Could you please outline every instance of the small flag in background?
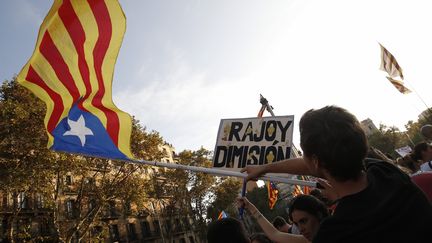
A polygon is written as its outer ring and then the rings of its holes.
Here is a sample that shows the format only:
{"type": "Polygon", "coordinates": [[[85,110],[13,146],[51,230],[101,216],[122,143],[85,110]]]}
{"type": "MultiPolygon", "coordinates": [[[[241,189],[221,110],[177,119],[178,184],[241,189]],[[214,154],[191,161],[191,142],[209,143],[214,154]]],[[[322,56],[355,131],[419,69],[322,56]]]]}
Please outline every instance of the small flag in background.
{"type": "Polygon", "coordinates": [[[295,197],[299,195],[304,194],[302,188],[301,190],[301,186],[297,185],[294,185],[294,188],[292,193],[293,197],[295,197]]]}
{"type": "Polygon", "coordinates": [[[269,202],[269,208],[272,209],[273,209],[274,205],[275,205],[278,198],[278,194],[279,192],[276,187],[276,186],[273,182],[269,181],[267,183],[268,196],[269,202]]]}
{"type": "Polygon", "coordinates": [[[396,80],[390,77],[386,77],[400,93],[405,94],[411,93],[411,90],[410,90],[404,86],[402,81],[396,80]]]}
{"type": "Polygon", "coordinates": [[[132,125],[130,116],[116,107],[112,100],[112,82],[114,67],[126,28],[126,20],[123,12],[117,0],[55,0],[50,10],[40,27],[35,50],[29,61],[23,68],[17,78],[22,85],[29,89],[45,102],[47,107],[47,112],[45,116],[45,125],[48,137],[48,147],[54,150],[70,152],[107,158],[120,159],[133,158],[130,149],[130,138],[132,125]]]}
{"type": "Polygon", "coordinates": [[[393,78],[400,77],[403,81],[404,77],[403,76],[402,69],[397,62],[395,58],[383,45],[379,44],[381,48],[381,63],[380,70],[387,72],[390,77],[393,78]]]}
{"type": "Polygon", "coordinates": [[[395,58],[385,47],[380,44],[381,50],[381,61],[380,70],[387,72],[388,76],[386,77],[393,85],[397,90],[403,94],[407,94],[411,92],[409,89],[405,87],[402,81],[394,79],[398,77],[402,80],[404,79],[403,72],[402,74],[402,69],[397,62],[395,58]]]}
{"type": "MultiPolygon", "coordinates": [[[[311,190],[312,189],[308,186],[303,186],[303,193],[307,195],[309,195],[311,190]]],[[[301,180],[304,180],[307,181],[311,179],[307,176],[301,176],[301,180]]]]}
{"type": "Polygon", "coordinates": [[[257,117],[263,117],[264,112],[266,109],[266,105],[262,105],[262,106],[259,111],[257,117]]]}
{"type": "Polygon", "coordinates": [[[226,213],[223,211],[221,211],[218,216],[218,220],[220,220],[224,218],[227,218],[228,217],[226,213]]]}

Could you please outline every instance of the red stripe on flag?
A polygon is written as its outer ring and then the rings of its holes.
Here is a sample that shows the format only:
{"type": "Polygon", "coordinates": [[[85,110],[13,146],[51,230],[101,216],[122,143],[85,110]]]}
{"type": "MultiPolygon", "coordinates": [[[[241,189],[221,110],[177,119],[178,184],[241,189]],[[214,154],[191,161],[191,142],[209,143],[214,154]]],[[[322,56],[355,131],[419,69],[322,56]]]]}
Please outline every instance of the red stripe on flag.
{"type": "Polygon", "coordinates": [[[54,103],[54,105],[52,113],[48,121],[47,128],[48,131],[52,134],[52,133],[61,117],[61,115],[64,109],[63,101],[60,95],[47,86],[40,76],[34,70],[31,65],[26,76],[26,80],[38,86],[47,92],[47,93],[51,99],[54,103]]]}
{"type": "Polygon", "coordinates": [[[56,74],[58,78],[68,90],[74,101],[74,102],[79,99],[79,91],[67,65],[58,49],[55,45],[48,31],[46,31],[42,39],[39,49],[41,53],[46,59],[52,67],[56,74]]]}
{"type": "Polygon", "coordinates": [[[86,61],[84,49],[84,43],[86,39],[85,33],[80,21],[73,8],[71,4],[70,0],[66,0],[59,9],[58,13],[63,23],[71,38],[77,52],[78,56],[78,65],[80,73],[87,91],[78,105],[81,110],[86,110],[82,104],[84,100],[86,100],[91,93],[92,89],[90,81],[89,70],[88,65],[86,61]]]}
{"type": "Polygon", "coordinates": [[[102,72],[102,64],[109,46],[112,35],[112,24],[108,10],[104,0],[98,1],[88,1],[94,15],[98,28],[99,34],[94,51],[93,49],[94,66],[99,87],[93,99],[92,104],[96,107],[100,108],[105,114],[107,118],[107,131],[113,141],[115,145],[118,145],[119,125],[119,118],[117,114],[113,111],[105,107],[102,103],[102,98],[105,93],[105,83],[103,79],[102,72]]]}

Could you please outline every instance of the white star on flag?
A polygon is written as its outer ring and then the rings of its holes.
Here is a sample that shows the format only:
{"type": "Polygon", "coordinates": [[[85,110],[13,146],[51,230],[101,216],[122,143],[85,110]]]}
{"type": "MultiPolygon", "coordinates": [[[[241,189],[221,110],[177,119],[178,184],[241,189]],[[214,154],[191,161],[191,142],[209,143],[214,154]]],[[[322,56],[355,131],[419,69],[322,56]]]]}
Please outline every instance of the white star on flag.
{"type": "Polygon", "coordinates": [[[93,135],[93,134],[92,130],[86,127],[84,117],[81,115],[77,121],[75,121],[68,119],[68,125],[69,125],[71,129],[63,134],[63,136],[69,135],[78,136],[81,142],[81,145],[84,147],[86,139],[85,136],[88,135],[93,135]]]}

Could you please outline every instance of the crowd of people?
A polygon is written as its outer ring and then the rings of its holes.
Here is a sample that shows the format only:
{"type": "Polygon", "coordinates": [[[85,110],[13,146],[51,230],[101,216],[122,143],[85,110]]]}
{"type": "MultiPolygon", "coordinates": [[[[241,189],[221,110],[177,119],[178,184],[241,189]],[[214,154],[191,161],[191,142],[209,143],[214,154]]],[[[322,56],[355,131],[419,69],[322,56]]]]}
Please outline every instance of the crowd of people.
{"type": "Polygon", "coordinates": [[[240,220],[228,218],[209,223],[207,238],[209,243],[216,242],[251,242],[255,243],[266,242],[410,242],[431,242],[432,238],[429,229],[432,224],[432,161],[432,147],[428,142],[432,141],[432,125],[426,125],[420,129],[426,141],[416,145],[411,153],[395,161],[387,157],[377,149],[369,147],[365,134],[357,118],[345,109],[335,106],[327,106],[320,109],[306,111],[299,122],[300,134],[300,145],[303,152],[303,157],[284,160],[276,163],[246,167],[242,171],[248,174],[246,180],[253,180],[267,173],[284,173],[315,176],[322,188],[311,195],[300,195],[292,199],[289,205],[289,220],[294,225],[290,225],[282,218],[276,218],[271,224],[246,197],[238,198],[237,205],[246,209],[247,213],[253,217],[264,232],[249,237],[240,220]]]}

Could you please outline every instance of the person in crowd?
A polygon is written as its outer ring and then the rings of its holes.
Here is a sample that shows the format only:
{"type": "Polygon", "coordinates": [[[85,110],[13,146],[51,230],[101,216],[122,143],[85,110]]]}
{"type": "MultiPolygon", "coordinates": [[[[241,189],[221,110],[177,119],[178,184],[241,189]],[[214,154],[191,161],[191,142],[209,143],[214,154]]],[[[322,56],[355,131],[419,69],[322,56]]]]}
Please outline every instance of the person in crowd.
{"type": "Polygon", "coordinates": [[[420,130],[421,133],[426,140],[431,141],[432,141],[432,125],[428,124],[427,124],[423,126],[422,126],[420,130]]]}
{"type": "Polygon", "coordinates": [[[323,194],[320,189],[316,188],[315,188],[310,191],[309,195],[313,196],[322,202],[326,205],[328,206],[332,204],[331,200],[329,199],[325,196],[323,194]]]}
{"type": "Polygon", "coordinates": [[[254,233],[250,238],[251,243],[272,243],[272,241],[263,233],[254,233]]]}
{"type": "Polygon", "coordinates": [[[420,170],[420,168],[421,162],[413,159],[412,156],[412,154],[411,153],[401,157],[397,158],[396,161],[396,165],[404,172],[409,175],[411,175],[420,170]]]}
{"type": "Polygon", "coordinates": [[[294,222],[294,225],[299,228],[300,234],[310,241],[311,241],[318,231],[320,224],[323,220],[329,216],[329,212],[326,205],[320,200],[314,196],[310,195],[299,195],[293,199],[290,203],[289,210],[289,217],[292,222],[294,222]]]}
{"type": "Polygon", "coordinates": [[[432,171],[432,145],[429,144],[425,142],[421,142],[417,144],[416,144],[412,152],[412,156],[413,160],[418,161],[421,163],[419,167],[420,172],[421,171],[432,171]]]}
{"type": "Polygon", "coordinates": [[[242,223],[238,220],[234,218],[229,217],[225,218],[211,222],[207,228],[207,242],[210,243],[250,243],[250,240],[246,231],[242,223]]]}
{"type": "Polygon", "coordinates": [[[282,232],[289,233],[291,233],[291,228],[292,226],[286,222],[286,221],[283,217],[279,216],[278,216],[274,218],[272,223],[275,228],[282,232]]]}
{"type": "MultiPolygon", "coordinates": [[[[333,195],[333,200],[327,197],[332,197],[331,195],[326,195],[328,196],[323,195],[323,194],[320,189],[316,188],[315,188],[311,190],[309,195],[313,196],[325,204],[329,212],[329,214],[332,214],[336,207],[337,203],[337,196],[335,195],[333,195]]],[[[328,191],[326,191],[327,193],[328,194],[328,191]]]]}
{"type": "Polygon", "coordinates": [[[246,197],[242,197],[237,199],[237,206],[240,208],[244,208],[252,217],[256,219],[257,223],[258,223],[265,234],[272,242],[279,243],[306,243],[310,241],[301,235],[283,232],[278,230],[275,226],[266,219],[253,204],[249,202],[249,201],[246,197]]]}
{"type": "Polygon", "coordinates": [[[394,160],[375,147],[369,146],[368,151],[366,157],[369,158],[381,160],[389,162],[394,163],[394,160]]]}
{"type": "Polygon", "coordinates": [[[425,172],[420,172],[415,174],[411,176],[411,180],[422,190],[429,200],[430,203],[432,203],[432,171],[423,171],[425,172]]]}
{"type": "Polygon", "coordinates": [[[278,230],[282,232],[296,234],[300,234],[299,230],[296,226],[289,223],[283,218],[280,216],[276,216],[278,217],[275,217],[272,223],[278,230]]]}
{"type": "Polygon", "coordinates": [[[288,159],[278,162],[263,165],[247,166],[241,170],[247,173],[246,180],[255,179],[266,173],[283,173],[309,175],[325,179],[319,181],[324,191],[332,189],[337,197],[338,204],[333,214],[321,222],[319,230],[313,238],[313,243],[327,242],[419,242],[432,241],[432,237],[429,232],[429,228],[432,223],[432,207],[425,195],[411,180],[409,176],[404,173],[393,164],[382,160],[365,158],[369,148],[366,137],[357,118],[345,109],[337,106],[327,106],[320,109],[313,109],[306,112],[299,121],[300,135],[300,145],[303,151],[303,157],[288,159]]]}

